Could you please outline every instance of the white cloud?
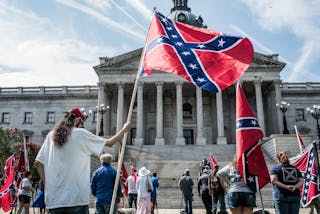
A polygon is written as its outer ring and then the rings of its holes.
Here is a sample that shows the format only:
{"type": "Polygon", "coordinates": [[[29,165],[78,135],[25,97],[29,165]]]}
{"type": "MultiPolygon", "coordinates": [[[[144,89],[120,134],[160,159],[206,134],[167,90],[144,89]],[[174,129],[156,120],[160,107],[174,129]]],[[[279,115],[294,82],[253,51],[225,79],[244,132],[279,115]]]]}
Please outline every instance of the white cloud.
{"type": "Polygon", "coordinates": [[[152,9],[148,8],[141,0],[126,0],[126,2],[138,11],[146,20],[150,20],[152,15],[152,9]]]}
{"type": "Polygon", "coordinates": [[[128,49],[128,47],[118,47],[94,46],[77,39],[70,38],[63,30],[56,27],[46,18],[40,17],[30,11],[23,11],[13,7],[9,4],[0,3],[0,36],[1,40],[0,59],[0,77],[1,87],[24,86],[55,85],[79,85],[96,84],[97,78],[92,66],[98,64],[98,56],[113,55],[128,49]]]}
{"type": "Polygon", "coordinates": [[[56,0],[56,2],[57,2],[68,7],[75,9],[93,17],[94,17],[99,20],[106,24],[110,27],[114,29],[127,34],[135,37],[144,41],[145,37],[145,35],[140,33],[135,30],[137,29],[131,29],[130,24],[117,22],[107,17],[102,13],[98,12],[95,10],[82,4],[72,0],[56,0]]]}
{"type": "Polygon", "coordinates": [[[299,50],[300,56],[295,60],[296,62],[293,66],[293,71],[288,80],[289,81],[297,81],[301,80],[300,75],[305,76],[309,73],[308,69],[313,62],[320,60],[320,46],[319,42],[320,34],[320,1],[318,0],[260,0],[259,1],[253,0],[240,0],[251,10],[261,27],[269,31],[277,32],[287,29],[300,40],[303,42],[303,47],[299,50]]]}
{"type": "Polygon", "coordinates": [[[102,11],[106,11],[112,8],[111,3],[110,5],[109,1],[105,0],[85,0],[86,3],[93,6],[94,7],[102,11]]]}

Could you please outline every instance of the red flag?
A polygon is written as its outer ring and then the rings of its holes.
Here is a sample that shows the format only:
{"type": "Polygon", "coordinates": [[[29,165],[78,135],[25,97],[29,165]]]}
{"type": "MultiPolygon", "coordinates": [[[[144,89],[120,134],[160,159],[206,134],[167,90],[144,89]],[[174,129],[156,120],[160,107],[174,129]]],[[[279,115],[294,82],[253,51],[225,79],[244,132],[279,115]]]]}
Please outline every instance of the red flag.
{"type": "Polygon", "coordinates": [[[128,175],[127,171],[123,162],[121,166],[120,182],[121,185],[124,190],[124,195],[127,196],[128,194],[128,184],[127,186],[126,182],[128,175]]]}
{"type": "Polygon", "coordinates": [[[312,201],[315,198],[319,197],[320,193],[318,188],[319,184],[319,177],[316,169],[318,165],[317,162],[317,151],[316,144],[314,143],[310,145],[309,145],[305,151],[293,159],[298,159],[292,164],[300,170],[304,179],[304,184],[300,189],[301,199],[301,203],[303,207],[307,207],[312,201]]]}
{"type": "Polygon", "coordinates": [[[247,38],[237,37],[226,35],[216,31],[192,26],[171,20],[156,11],[153,16],[147,38],[144,57],[142,65],[145,73],[150,74],[152,70],[157,70],[175,74],[212,93],[216,93],[235,83],[240,78],[250,65],[254,53],[252,44],[247,38]]]}
{"type": "Polygon", "coordinates": [[[305,146],[303,142],[302,137],[299,131],[298,130],[296,125],[294,126],[297,138],[299,144],[300,152],[302,152],[305,148],[305,146]]]}
{"type": "Polygon", "coordinates": [[[263,187],[270,182],[270,178],[268,170],[261,147],[258,141],[264,136],[255,116],[252,111],[245,95],[240,84],[239,83],[237,87],[236,110],[236,147],[237,155],[238,167],[240,174],[243,178],[246,184],[255,192],[263,187]]]}
{"type": "Polygon", "coordinates": [[[25,150],[21,149],[19,157],[17,166],[16,171],[17,169],[18,175],[16,181],[16,186],[19,187],[21,181],[26,170],[25,167],[25,158],[24,151],[25,150]]]}
{"type": "Polygon", "coordinates": [[[218,162],[215,157],[211,152],[210,155],[210,161],[212,170],[214,170],[214,166],[218,165],[218,162]]]}
{"type": "Polygon", "coordinates": [[[15,161],[14,158],[13,154],[12,156],[8,157],[10,158],[5,162],[11,162],[8,164],[12,167],[9,167],[10,169],[9,173],[4,185],[0,190],[0,195],[1,207],[4,212],[8,212],[10,209],[11,198],[10,197],[10,190],[15,187],[13,187],[14,177],[15,171],[13,166],[15,161]]]}

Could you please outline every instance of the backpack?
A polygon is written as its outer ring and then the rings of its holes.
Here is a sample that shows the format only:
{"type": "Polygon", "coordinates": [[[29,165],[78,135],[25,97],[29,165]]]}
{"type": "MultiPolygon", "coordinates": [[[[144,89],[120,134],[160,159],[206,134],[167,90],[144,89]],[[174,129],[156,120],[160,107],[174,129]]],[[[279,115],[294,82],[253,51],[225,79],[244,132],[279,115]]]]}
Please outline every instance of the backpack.
{"type": "Polygon", "coordinates": [[[221,190],[221,186],[220,179],[216,176],[211,176],[210,183],[211,181],[210,185],[211,183],[211,191],[214,192],[219,192],[221,190]]]}

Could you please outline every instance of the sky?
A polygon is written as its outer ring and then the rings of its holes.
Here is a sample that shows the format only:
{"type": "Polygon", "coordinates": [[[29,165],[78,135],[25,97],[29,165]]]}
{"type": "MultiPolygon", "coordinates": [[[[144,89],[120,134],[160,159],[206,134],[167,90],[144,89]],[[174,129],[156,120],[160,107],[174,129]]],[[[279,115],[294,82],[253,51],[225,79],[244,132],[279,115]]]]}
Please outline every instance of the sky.
{"type": "MultiPolygon", "coordinates": [[[[153,8],[157,7],[157,11],[167,16],[174,3],[170,0],[0,0],[0,87],[97,85],[98,78],[92,67],[99,64],[99,57],[113,57],[143,47],[153,8]]],[[[320,0],[188,0],[188,5],[194,15],[201,15],[208,28],[232,35],[248,37],[253,44],[255,52],[266,54],[279,54],[279,60],[287,64],[281,74],[281,79],[285,82],[320,82],[320,0]]]]}

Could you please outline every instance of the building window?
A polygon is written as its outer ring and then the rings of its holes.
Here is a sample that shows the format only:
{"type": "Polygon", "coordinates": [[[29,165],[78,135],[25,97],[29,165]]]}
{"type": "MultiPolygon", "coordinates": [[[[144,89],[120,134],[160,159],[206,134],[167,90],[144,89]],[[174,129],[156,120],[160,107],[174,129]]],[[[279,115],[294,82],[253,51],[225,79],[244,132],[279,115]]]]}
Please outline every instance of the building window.
{"type": "Polygon", "coordinates": [[[194,143],[194,139],[193,130],[189,129],[185,129],[184,131],[183,129],[183,133],[185,140],[185,144],[188,145],[193,145],[194,143]]]}
{"type": "Polygon", "coordinates": [[[10,122],[10,113],[6,112],[5,112],[3,113],[2,114],[2,121],[0,121],[4,124],[9,124],[10,122]]]}
{"type": "Polygon", "coordinates": [[[304,121],[305,119],[304,109],[296,109],[295,111],[295,115],[296,121],[304,121]]]}
{"type": "Polygon", "coordinates": [[[32,112],[25,112],[24,121],[24,123],[30,123],[28,124],[32,123],[32,112]]]}
{"type": "Polygon", "coordinates": [[[48,112],[47,115],[47,123],[55,123],[55,113],[53,112],[48,112]]]}
{"type": "Polygon", "coordinates": [[[190,103],[184,103],[183,106],[183,116],[186,118],[191,118],[192,116],[192,107],[190,103]]]}

